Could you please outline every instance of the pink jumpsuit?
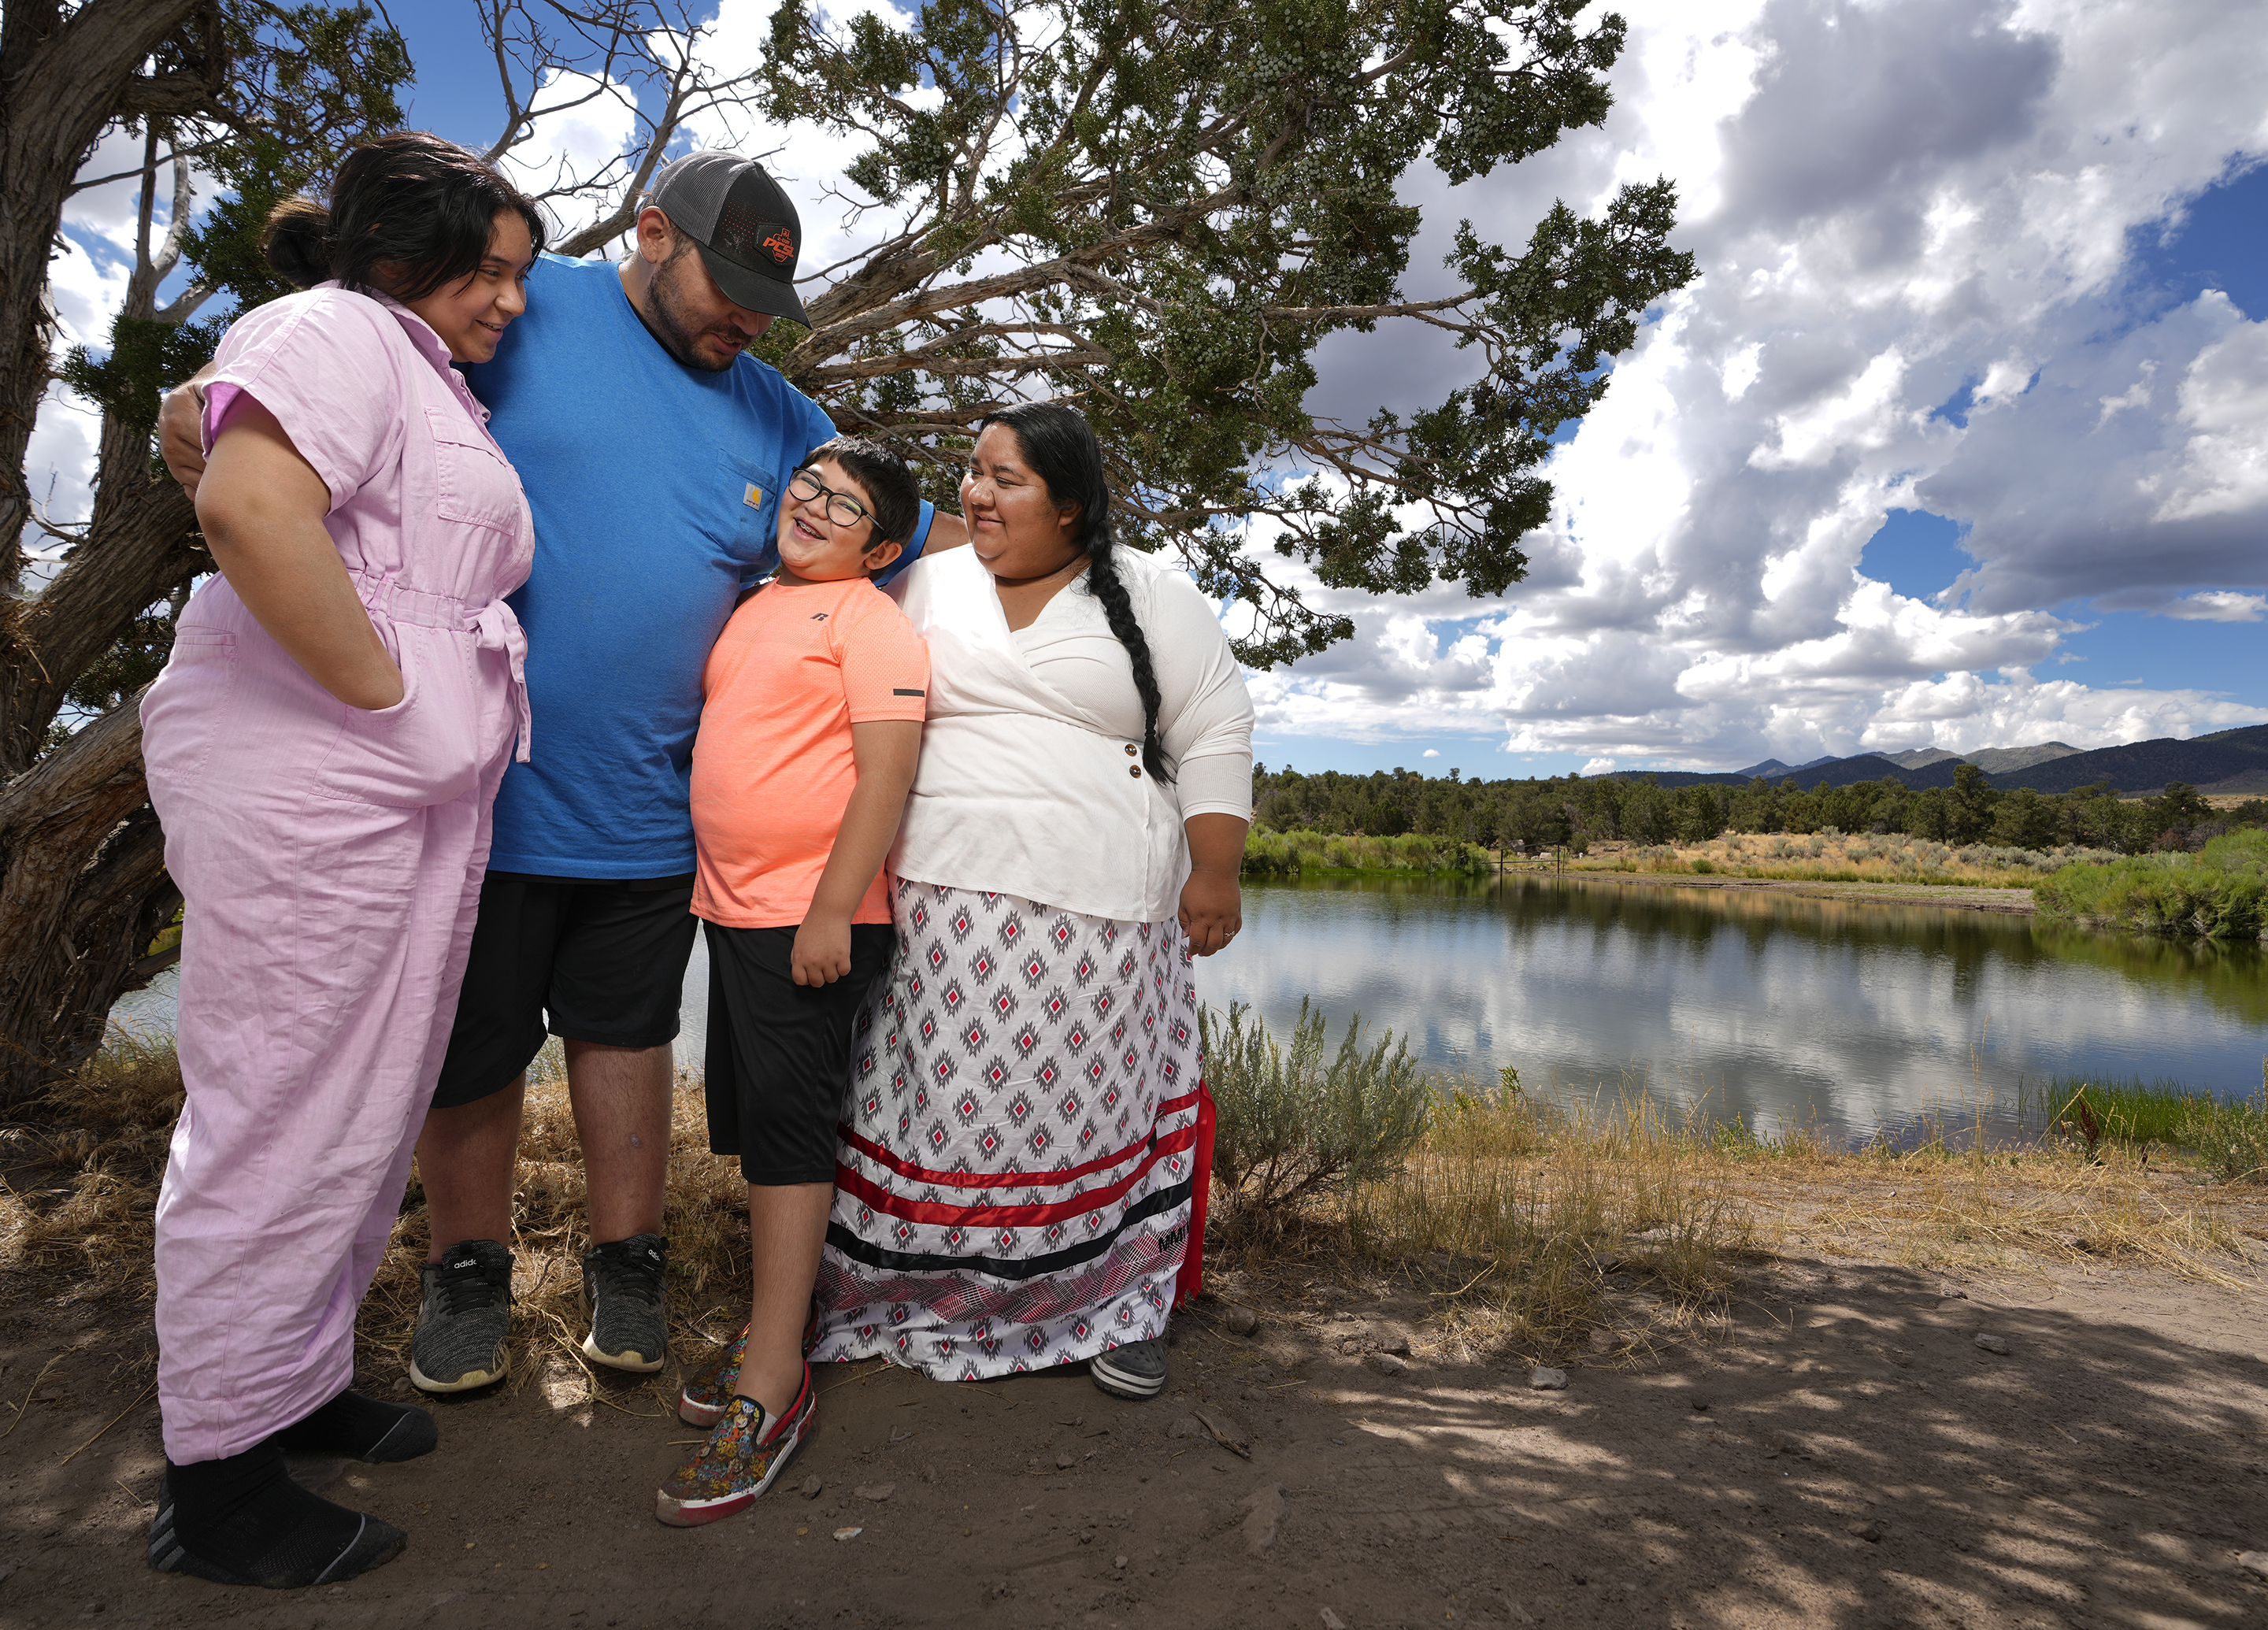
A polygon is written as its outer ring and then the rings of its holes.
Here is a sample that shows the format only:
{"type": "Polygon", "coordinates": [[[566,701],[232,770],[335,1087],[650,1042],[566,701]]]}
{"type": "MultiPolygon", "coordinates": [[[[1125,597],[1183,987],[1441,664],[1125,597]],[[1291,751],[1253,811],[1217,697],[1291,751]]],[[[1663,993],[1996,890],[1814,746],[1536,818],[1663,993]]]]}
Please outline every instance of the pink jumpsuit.
{"type": "Polygon", "coordinates": [[[250,312],[226,335],[207,402],[207,444],[240,392],[266,408],[330,489],[329,532],[405,681],[404,699],[387,710],[359,711],[329,696],[263,631],[225,579],[209,579],[181,613],[171,659],[143,705],[145,765],[173,876],[187,900],[177,1031],[187,1095],[156,1212],[159,1396],[166,1455],[178,1465],[232,1456],[320,1406],[352,1380],[354,1317],[386,1247],[451,1028],[490,839],[490,808],[508,758],[528,754],[523,637],[502,597],[525,581],[533,555],[533,529],[519,485],[437,334],[404,306],[328,285],[250,312]]]}

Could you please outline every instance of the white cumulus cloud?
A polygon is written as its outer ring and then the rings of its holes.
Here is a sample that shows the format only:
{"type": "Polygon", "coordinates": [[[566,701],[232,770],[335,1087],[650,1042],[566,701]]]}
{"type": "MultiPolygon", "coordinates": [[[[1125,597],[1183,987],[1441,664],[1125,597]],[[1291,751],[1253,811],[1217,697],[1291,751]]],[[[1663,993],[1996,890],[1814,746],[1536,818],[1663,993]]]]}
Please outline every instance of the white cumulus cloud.
{"type": "MultiPolygon", "coordinates": [[[[1804,0],[1640,3],[1606,128],[1578,134],[1514,173],[1425,197],[1431,242],[1464,215],[1514,236],[1556,195],[1592,209],[1621,181],[1672,176],[1701,274],[1618,363],[1608,397],[1550,462],[1558,496],[1528,581],[1492,604],[1437,591],[1403,604],[1322,591],[1314,598],[1357,620],[1358,646],[1260,682],[1263,722],[1274,732],[1381,738],[1397,731],[1491,730],[1507,749],[1714,767],[1930,744],[1961,750],[2058,737],[2080,747],[2262,720],[2268,694],[2136,689],[2043,678],[2095,608],[2250,621],[2268,607],[2268,330],[2216,290],[2170,305],[2137,274],[2137,248],[2176,230],[2193,199],[2268,153],[2268,33],[2213,0],[2140,3],[1804,0]],[[1865,548],[1893,510],[1928,510],[1959,524],[1968,564],[1940,585],[1904,594],[1873,573],[1865,548]]],[[[1325,346],[1319,408],[1354,417],[1381,388],[1402,408],[1427,404],[1466,376],[1453,352],[1345,337],[1325,346]]]]}

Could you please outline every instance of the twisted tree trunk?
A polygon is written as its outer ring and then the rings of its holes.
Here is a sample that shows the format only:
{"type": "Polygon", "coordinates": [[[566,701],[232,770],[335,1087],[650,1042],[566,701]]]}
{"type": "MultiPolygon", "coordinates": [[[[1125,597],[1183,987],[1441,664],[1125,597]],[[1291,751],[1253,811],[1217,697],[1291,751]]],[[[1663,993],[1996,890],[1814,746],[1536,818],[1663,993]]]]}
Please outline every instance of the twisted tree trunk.
{"type": "Polygon", "coordinates": [[[76,734],[68,748],[52,754],[0,789],[0,919],[13,930],[0,951],[0,1075],[18,1101],[79,1061],[99,1042],[108,1008],[124,990],[140,986],[173,958],[141,954],[180,900],[162,867],[163,836],[148,802],[140,754],[139,696],[76,734]]]}
{"type": "Polygon", "coordinates": [[[187,114],[206,106],[227,65],[217,0],[90,0],[67,14],[56,0],[11,0],[0,22],[0,1109],[23,1102],[99,1045],[110,1004],[155,972],[141,953],[180,900],[162,870],[162,840],[143,783],[138,710],[131,701],[51,748],[48,738],[73,681],[145,611],[202,568],[192,509],[177,488],[152,474],[146,430],[105,419],[92,518],[49,583],[27,584],[25,536],[39,521],[24,474],[29,437],[51,373],[54,322],[46,289],[64,204],[80,165],[107,125],[122,115],[187,114]],[[163,45],[202,47],[192,70],[144,72],[163,45]]]}

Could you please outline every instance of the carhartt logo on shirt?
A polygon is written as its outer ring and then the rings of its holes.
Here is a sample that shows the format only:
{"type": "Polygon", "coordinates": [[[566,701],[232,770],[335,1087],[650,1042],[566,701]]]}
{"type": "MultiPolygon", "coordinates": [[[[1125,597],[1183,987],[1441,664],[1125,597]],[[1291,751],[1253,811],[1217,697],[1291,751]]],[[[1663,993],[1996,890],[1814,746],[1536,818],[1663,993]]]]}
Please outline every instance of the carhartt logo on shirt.
{"type": "Polygon", "coordinates": [[[760,509],[763,506],[766,496],[763,489],[755,484],[750,483],[746,486],[744,495],[744,503],[748,507],[760,509]]]}
{"type": "Polygon", "coordinates": [[[811,620],[826,620],[828,613],[822,612],[812,614],[811,620]]]}

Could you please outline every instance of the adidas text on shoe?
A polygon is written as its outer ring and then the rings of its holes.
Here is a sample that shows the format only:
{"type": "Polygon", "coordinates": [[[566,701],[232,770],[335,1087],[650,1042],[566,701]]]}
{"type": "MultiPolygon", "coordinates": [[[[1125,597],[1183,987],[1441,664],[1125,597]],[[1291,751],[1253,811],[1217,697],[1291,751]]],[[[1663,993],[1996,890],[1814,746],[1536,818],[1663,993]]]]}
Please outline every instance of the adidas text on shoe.
{"type": "Polygon", "coordinates": [[[508,1370],[512,1258],[505,1247],[490,1240],[468,1240],[449,1248],[438,1264],[426,1265],[421,1272],[422,1301],[411,1350],[410,1377],[415,1387],[430,1393],[451,1393],[488,1385],[502,1378],[508,1370]]]}
{"type": "Polygon", "coordinates": [[[648,1373],[661,1368],[666,1355],[666,1241],[659,1235],[644,1234],[593,1246],[582,1259],[585,1304],[591,1318],[591,1330],[581,1347],[585,1355],[596,1362],[623,1370],[648,1373]]]}
{"type": "Polygon", "coordinates": [[[774,1421],[756,1401],[734,1394],[705,1442],[657,1493],[656,1518],[668,1526],[692,1527],[716,1521],[746,1509],[770,1487],[795,1454],[815,1412],[815,1394],[806,1364],[798,1397],[782,1416],[774,1421]]]}

